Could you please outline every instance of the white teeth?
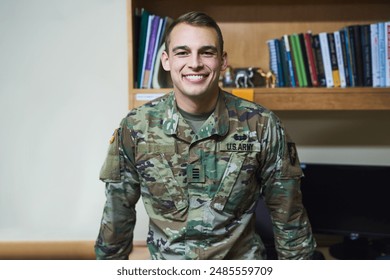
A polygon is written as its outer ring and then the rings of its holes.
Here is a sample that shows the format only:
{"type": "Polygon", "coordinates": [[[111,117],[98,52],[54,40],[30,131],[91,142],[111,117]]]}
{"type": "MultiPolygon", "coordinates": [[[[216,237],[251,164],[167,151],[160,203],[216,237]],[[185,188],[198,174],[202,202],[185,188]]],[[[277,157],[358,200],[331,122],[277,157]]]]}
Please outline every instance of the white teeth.
{"type": "Polygon", "coordinates": [[[202,75],[186,75],[185,77],[190,80],[194,81],[203,79],[204,76],[202,75]]]}

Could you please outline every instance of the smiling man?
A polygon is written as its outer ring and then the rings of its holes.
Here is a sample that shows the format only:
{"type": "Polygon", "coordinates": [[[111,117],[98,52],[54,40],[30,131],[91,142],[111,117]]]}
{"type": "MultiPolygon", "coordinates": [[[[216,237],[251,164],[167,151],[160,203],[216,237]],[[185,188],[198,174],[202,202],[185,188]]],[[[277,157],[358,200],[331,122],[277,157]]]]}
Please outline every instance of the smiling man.
{"type": "Polygon", "coordinates": [[[189,19],[193,24],[179,21],[172,25],[168,33],[165,41],[167,51],[163,53],[162,60],[163,68],[171,73],[177,105],[183,110],[189,113],[196,114],[200,114],[210,112],[213,110],[218,98],[219,90],[218,83],[220,72],[225,70],[227,66],[227,56],[223,49],[223,42],[221,32],[217,26],[210,22],[204,21],[194,13],[193,20],[189,19]]]}
{"type": "Polygon", "coordinates": [[[266,259],[264,244],[255,229],[255,209],[258,198],[264,199],[271,215],[274,229],[276,250],[280,259],[310,259],[314,251],[315,244],[308,219],[301,200],[300,183],[302,173],[295,147],[278,118],[270,111],[260,105],[241,99],[221,90],[218,86],[219,75],[227,66],[227,55],[224,51],[222,33],[216,22],[206,14],[199,12],[190,12],[178,18],[168,29],[165,42],[166,48],[161,60],[164,69],[170,72],[174,86],[171,93],[130,111],[114,134],[99,178],[106,183],[106,202],[95,250],[98,259],[127,259],[132,248],[133,232],[136,220],[135,206],[141,196],[149,218],[149,231],[146,241],[152,259],[266,259]]]}

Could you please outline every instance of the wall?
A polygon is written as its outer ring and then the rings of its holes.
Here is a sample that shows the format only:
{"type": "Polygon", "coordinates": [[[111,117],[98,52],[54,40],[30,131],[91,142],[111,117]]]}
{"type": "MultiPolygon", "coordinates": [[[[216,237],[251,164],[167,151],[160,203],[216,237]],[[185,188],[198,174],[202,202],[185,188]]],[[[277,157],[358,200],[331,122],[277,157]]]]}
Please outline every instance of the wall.
{"type": "Polygon", "coordinates": [[[317,111],[313,112],[276,112],[284,122],[292,138],[296,141],[299,154],[302,162],[338,163],[351,164],[384,165],[390,165],[390,111],[317,111]]]}
{"type": "MultiPolygon", "coordinates": [[[[1,0],[0,5],[0,124],[2,130],[0,141],[0,241],[23,240],[94,240],[97,234],[104,202],[104,186],[98,179],[98,174],[105,155],[111,134],[127,111],[127,44],[125,0],[70,0],[66,1],[52,0],[1,0]]],[[[354,162],[390,165],[389,112],[277,112],[298,144],[301,161],[322,162],[354,162]]],[[[147,217],[140,203],[138,207],[139,216],[135,234],[135,240],[145,240],[147,217]]]]}
{"type": "Polygon", "coordinates": [[[0,240],[92,240],[96,238],[104,201],[104,187],[98,179],[98,173],[105,156],[111,134],[127,110],[127,49],[125,0],[66,0],[1,0],[0,5],[0,123],[2,130],[0,142],[0,240]]]}

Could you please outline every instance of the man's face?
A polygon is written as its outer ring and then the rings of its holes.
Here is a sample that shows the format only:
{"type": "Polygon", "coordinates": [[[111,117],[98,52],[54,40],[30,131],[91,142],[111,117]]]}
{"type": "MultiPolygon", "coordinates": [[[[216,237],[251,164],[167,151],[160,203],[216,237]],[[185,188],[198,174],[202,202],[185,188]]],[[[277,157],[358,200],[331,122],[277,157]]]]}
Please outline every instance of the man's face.
{"type": "Polygon", "coordinates": [[[185,23],[180,23],[172,31],[170,35],[170,42],[167,51],[163,53],[162,60],[162,64],[164,69],[171,72],[171,76],[174,86],[174,90],[177,97],[182,99],[191,98],[192,100],[201,99],[214,94],[218,94],[218,83],[220,72],[226,69],[227,64],[226,53],[221,54],[220,48],[216,31],[213,28],[193,26],[185,23]]]}

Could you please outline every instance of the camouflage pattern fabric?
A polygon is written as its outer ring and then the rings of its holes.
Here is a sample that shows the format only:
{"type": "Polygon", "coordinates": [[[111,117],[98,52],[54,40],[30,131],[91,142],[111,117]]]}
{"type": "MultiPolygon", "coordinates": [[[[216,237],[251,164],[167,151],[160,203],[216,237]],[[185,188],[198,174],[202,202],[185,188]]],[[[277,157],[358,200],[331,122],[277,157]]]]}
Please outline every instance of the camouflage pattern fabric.
{"type": "Polygon", "coordinates": [[[152,259],[265,259],[265,250],[262,240],[255,231],[255,204],[259,197],[263,197],[270,211],[274,228],[276,248],[280,259],[310,259],[316,245],[305,210],[301,201],[300,180],[303,175],[294,144],[289,138],[279,119],[272,112],[257,104],[240,99],[220,90],[218,105],[196,135],[177,110],[173,92],[130,111],[114,134],[104,163],[99,178],[105,182],[107,199],[95,248],[97,259],[127,259],[132,249],[133,231],[136,220],[135,205],[141,196],[150,219],[147,245],[152,259]]]}

